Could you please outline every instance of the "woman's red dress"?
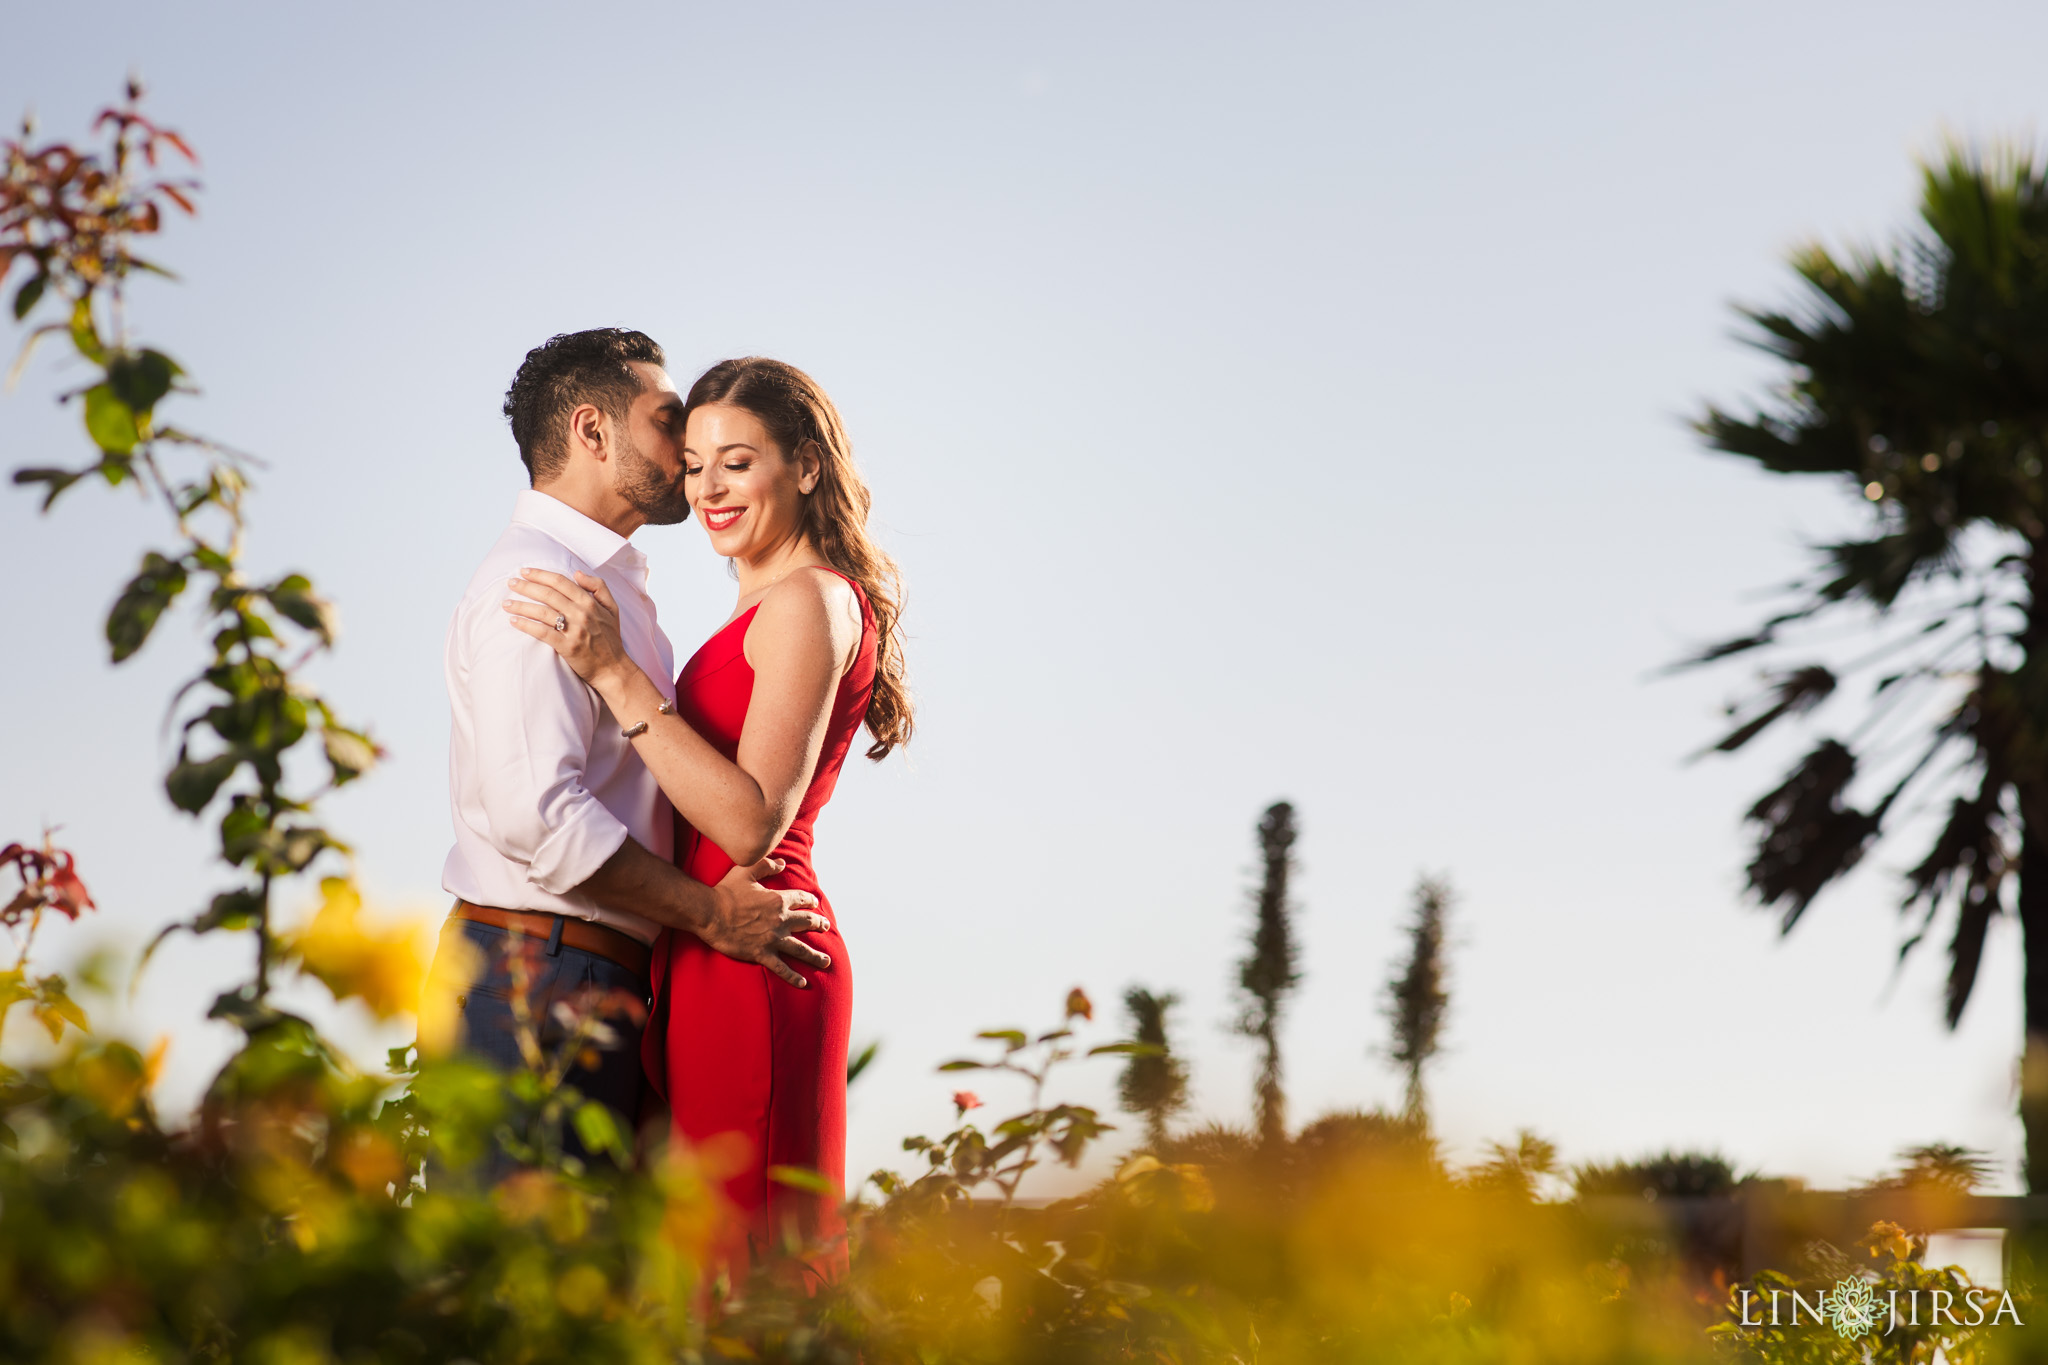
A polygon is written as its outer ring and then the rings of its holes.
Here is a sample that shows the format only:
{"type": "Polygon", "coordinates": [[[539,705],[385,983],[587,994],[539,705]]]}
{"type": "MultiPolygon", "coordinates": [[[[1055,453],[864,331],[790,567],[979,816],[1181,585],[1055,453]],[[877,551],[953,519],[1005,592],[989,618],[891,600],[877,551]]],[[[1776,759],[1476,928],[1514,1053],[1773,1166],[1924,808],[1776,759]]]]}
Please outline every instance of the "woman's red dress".
{"type": "MultiPolygon", "coordinates": [[[[810,1262],[829,1277],[846,1263],[839,1204],[844,1192],[846,1071],[851,1009],[851,965],[836,917],[816,878],[811,861],[814,819],[832,794],[841,767],[868,708],[876,669],[876,631],[872,609],[856,584],[864,622],[858,655],[838,685],[817,767],[790,828],[773,852],[787,867],[763,886],[811,891],[833,929],[801,936],[832,958],[828,971],[798,966],[809,987],[793,988],[764,967],[724,957],[688,933],[665,931],[654,945],[651,975],[655,1009],[643,1039],[642,1059],[651,1084],[668,1100],[675,1134],[698,1146],[731,1133],[745,1140],[744,1164],[724,1180],[725,1194],[747,1219],[726,1248],[728,1257],[743,1264],[742,1232],[757,1256],[794,1231],[810,1246],[832,1248],[810,1262]],[[769,1178],[772,1167],[796,1167],[822,1175],[835,1193],[827,1198],[769,1178]]],[[[727,758],[735,762],[756,676],[742,649],[758,603],[715,634],[685,665],[677,681],[677,713],[727,758]]],[[[677,864],[702,883],[715,885],[733,868],[732,859],[678,816],[677,864]]]]}

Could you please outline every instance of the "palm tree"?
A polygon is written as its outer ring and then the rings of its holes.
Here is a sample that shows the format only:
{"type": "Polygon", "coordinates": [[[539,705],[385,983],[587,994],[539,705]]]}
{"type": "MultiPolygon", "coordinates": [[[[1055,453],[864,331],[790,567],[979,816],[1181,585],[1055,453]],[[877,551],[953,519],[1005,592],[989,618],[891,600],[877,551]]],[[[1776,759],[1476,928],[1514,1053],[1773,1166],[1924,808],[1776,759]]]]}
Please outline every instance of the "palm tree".
{"type": "Polygon", "coordinates": [[[1442,1029],[1448,1006],[1446,950],[1446,921],[1455,896],[1446,879],[1420,878],[1413,892],[1413,914],[1408,929],[1409,955],[1399,974],[1387,982],[1385,1012],[1393,1031],[1390,1055],[1406,1076],[1405,1116],[1427,1130],[1426,1098],[1423,1078],[1424,1068],[1440,1049],[1442,1029]]]}
{"type": "Polygon", "coordinates": [[[1125,1111],[1145,1117],[1148,1148],[1156,1152],[1167,1142],[1167,1120],[1185,1107],[1188,1084],[1187,1065],[1171,1052],[1166,1017],[1179,998],[1172,992],[1157,994],[1136,985],[1125,992],[1124,1003],[1131,1026],[1131,1039],[1153,1050],[1134,1053],[1127,1059],[1120,1081],[1120,1100],[1125,1111]]]}
{"type": "Polygon", "coordinates": [[[1297,837],[1293,806],[1283,800],[1267,808],[1258,827],[1263,873],[1260,887],[1253,897],[1254,921],[1247,957],[1239,963],[1239,986],[1245,1004],[1236,1024],[1237,1031],[1261,1043],[1261,1060],[1254,1088],[1260,1143],[1274,1151],[1285,1136],[1285,1107],[1278,1033],[1285,999],[1300,981],[1290,920],[1289,882],[1293,866],[1292,847],[1297,837]]]}
{"type": "Polygon", "coordinates": [[[1488,1141],[1488,1159],[1465,1173],[1464,1182],[1468,1188],[1509,1195],[1520,1199],[1533,1201],[1539,1195],[1544,1178],[1562,1175],[1556,1146],[1529,1129],[1519,1130],[1514,1146],[1488,1141]]]}
{"type": "Polygon", "coordinates": [[[1937,930],[1947,935],[1946,1022],[1954,1028],[1971,997],[1991,921],[2016,913],[2026,951],[2021,1107],[2029,1188],[2048,1191],[2048,594],[2048,495],[2041,478],[2048,441],[2048,182],[2032,153],[1950,151],[1925,167],[1919,222],[1880,250],[1837,255],[1812,245],[1791,258],[1806,288],[1787,311],[1746,311],[1754,344],[1784,363],[1784,377],[1765,404],[1741,416],[1710,408],[1697,426],[1708,445],[1783,474],[1832,478],[1868,509],[1860,537],[1817,547],[1817,570],[1760,629],[1702,652],[1690,664],[1761,652],[1765,685],[1714,749],[1732,753],[1784,718],[1820,710],[1854,677],[1861,697],[1746,815],[1757,837],[1747,885],[1789,933],[1819,892],[1851,870],[1872,845],[1929,812],[1939,827],[1903,879],[1904,954],[1937,930]]]}
{"type": "Polygon", "coordinates": [[[1936,1143],[1905,1148],[1897,1154],[1901,1165],[1897,1171],[1867,1183],[1862,1188],[1869,1190],[1931,1189],[1966,1196],[1988,1181],[1993,1173],[1993,1164],[1983,1152],[1954,1144],[1936,1143]]]}

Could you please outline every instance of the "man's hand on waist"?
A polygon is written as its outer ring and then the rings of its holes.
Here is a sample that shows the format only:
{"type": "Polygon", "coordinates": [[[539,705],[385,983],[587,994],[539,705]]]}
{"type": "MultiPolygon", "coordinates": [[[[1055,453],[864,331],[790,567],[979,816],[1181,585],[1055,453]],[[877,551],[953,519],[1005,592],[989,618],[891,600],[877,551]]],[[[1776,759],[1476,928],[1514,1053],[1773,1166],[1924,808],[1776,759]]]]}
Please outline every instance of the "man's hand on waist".
{"type": "Polygon", "coordinates": [[[829,969],[831,958],[793,935],[830,929],[829,921],[814,911],[818,900],[809,892],[762,888],[760,880],[783,870],[784,861],[768,857],[750,866],[734,869],[715,887],[704,886],[629,838],[597,872],[577,889],[604,906],[694,934],[714,950],[733,959],[764,966],[794,986],[804,988],[808,983],[783,958],[820,970],[829,969]]]}

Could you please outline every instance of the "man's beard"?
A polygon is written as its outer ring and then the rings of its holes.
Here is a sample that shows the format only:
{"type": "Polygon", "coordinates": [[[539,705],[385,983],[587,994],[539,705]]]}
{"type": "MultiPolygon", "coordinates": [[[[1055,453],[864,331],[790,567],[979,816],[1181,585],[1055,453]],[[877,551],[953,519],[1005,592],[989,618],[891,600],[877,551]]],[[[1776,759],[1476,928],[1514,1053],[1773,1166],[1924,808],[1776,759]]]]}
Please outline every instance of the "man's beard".
{"type": "Polygon", "coordinates": [[[690,511],[681,476],[672,482],[665,478],[658,466],[641,454],[629,433],[622,433],[622,442],[618,452],[615,491],[639,512],[651,526],[678,524],[687,518],[690,511]]]}

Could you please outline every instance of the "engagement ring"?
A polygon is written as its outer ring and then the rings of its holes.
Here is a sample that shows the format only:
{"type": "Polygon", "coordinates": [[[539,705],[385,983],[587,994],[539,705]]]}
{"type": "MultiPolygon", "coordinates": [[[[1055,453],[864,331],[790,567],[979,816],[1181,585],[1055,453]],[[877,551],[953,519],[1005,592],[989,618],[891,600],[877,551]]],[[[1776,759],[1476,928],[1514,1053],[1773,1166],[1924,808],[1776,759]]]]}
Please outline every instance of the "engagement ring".
{"type": "Polygon", "coordinates": [[[553,624],[553,628],[559,632],[566,632],[568,626],[568,622],[566,616],[558,613],[553,624]]]}

